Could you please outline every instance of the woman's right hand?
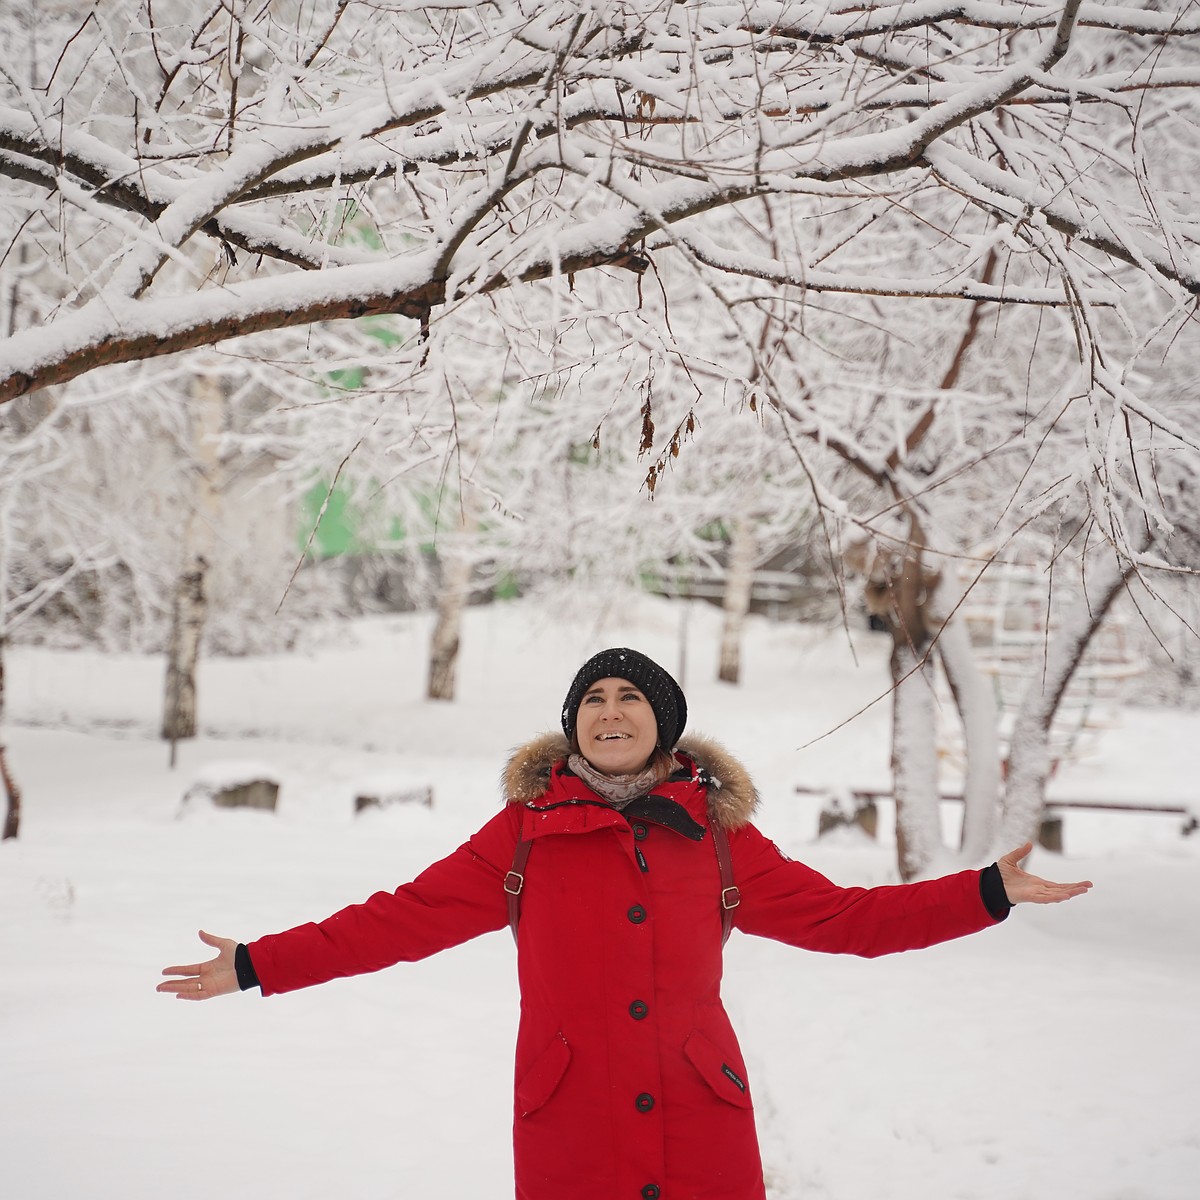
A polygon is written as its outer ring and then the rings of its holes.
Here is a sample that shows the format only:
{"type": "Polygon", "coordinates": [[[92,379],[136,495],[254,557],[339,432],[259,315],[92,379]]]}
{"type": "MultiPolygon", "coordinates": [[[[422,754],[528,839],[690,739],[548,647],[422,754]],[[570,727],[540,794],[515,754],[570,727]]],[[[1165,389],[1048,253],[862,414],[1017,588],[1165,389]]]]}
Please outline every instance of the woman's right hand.
{"type": "Polygon", "coordinates": [[[200,963],[166,967],[161,974],[168,976],[178,976],[158,984],[156,991],[175,995],[179,1000],[204,1000],[240,990],[235,967],[236,941],[211,935],[201,930],[198,935],[205,944],[218,950],[216,958],[200,963]]]}

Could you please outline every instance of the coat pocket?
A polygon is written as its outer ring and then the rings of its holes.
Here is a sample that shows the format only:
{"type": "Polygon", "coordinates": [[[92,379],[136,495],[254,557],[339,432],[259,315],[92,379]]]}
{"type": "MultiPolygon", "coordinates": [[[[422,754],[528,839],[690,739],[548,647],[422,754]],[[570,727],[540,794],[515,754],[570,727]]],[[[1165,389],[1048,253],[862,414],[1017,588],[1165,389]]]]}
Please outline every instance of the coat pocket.
{"type": "Polygon", "coordinates": [[[571,1060],[571,1050],[564,1036],[559,1032],[523,1075],[516,1092],[517,1110],[522,1117],[527,1117],[542,1107],[551,1097],[561,1081],[571,1060]]]}
{"type": "Polygon", "coordinates": [[[752,1104],[744,1066],[739,1055],[724,1052],[702,1032],[694,1030],[689,1036],[683,1047],[685,1055],[718,1097],[737,1107],[750,1108],[752,1104]]]}

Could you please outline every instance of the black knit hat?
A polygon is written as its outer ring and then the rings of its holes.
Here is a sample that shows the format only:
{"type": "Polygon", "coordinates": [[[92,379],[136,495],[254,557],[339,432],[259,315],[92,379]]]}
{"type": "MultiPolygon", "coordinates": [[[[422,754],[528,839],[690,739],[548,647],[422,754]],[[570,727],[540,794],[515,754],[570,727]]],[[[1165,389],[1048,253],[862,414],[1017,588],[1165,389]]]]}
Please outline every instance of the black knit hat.
{"type": "Polygon", "coordinates": [[[581,667],[571,685],[563,705],[561,717],[562,728],[569,741],[573,736],[579,707],[585,693],[598,680],[609,678],[625,679],[636,686],[646,697],[653,710],[658,725],[659,745],[668,751],[674,749],[686,725],[687,705],[682,689],[670,674],[647,656],[628,648],[611,648],[596,654],[581,667]]]}

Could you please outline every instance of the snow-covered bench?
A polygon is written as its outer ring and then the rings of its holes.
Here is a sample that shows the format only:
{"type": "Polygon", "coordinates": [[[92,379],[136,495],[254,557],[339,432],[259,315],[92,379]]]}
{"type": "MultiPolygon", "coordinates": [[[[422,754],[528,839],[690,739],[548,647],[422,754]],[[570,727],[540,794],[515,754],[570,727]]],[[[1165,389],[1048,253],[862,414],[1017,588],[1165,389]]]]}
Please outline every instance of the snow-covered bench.
{"type": "Polygon", "coordinates": [[[205,764],[183,797],[185,806],[206,801],[219,808],[246,808],[274,812],[277,804],[280,784],[277,775],[271,768],[258,762],[226,760],[205,764]]]}
{"type": "Polygon", "coordinates": [[[383,772],[375,775],[359,784],[356,790],[354,805],[356,815],[370,809],[384,809],[400,805],[415,805],[431,809],[433,805],[433,789],[431,785],[402,772],[394,773],[383,772]]]}

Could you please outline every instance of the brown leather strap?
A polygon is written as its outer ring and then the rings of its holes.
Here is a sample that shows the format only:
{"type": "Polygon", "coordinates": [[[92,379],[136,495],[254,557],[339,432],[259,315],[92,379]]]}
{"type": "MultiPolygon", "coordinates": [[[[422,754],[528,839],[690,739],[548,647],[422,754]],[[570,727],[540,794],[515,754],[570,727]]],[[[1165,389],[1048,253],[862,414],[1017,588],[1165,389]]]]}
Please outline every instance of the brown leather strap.
{"type": "Polygon", "coordinates": [[[732,929],[733,911],[741,902],[740,892],[735,884],[730,847],[726,830],[715,822],[710,825],[719,866],[721,886],[720,901],[722,925],[722,946],[727,942],[732,929]]]}
{"type": "Polygon", "coordinates": [[[509,925],[515,942],[520,917],[521,895],[524,885],[524,872],[532,844],[530,840],[520,839],[516,844],[512,866],[504,880],[503,885],[507,898],[509,925]]]}

